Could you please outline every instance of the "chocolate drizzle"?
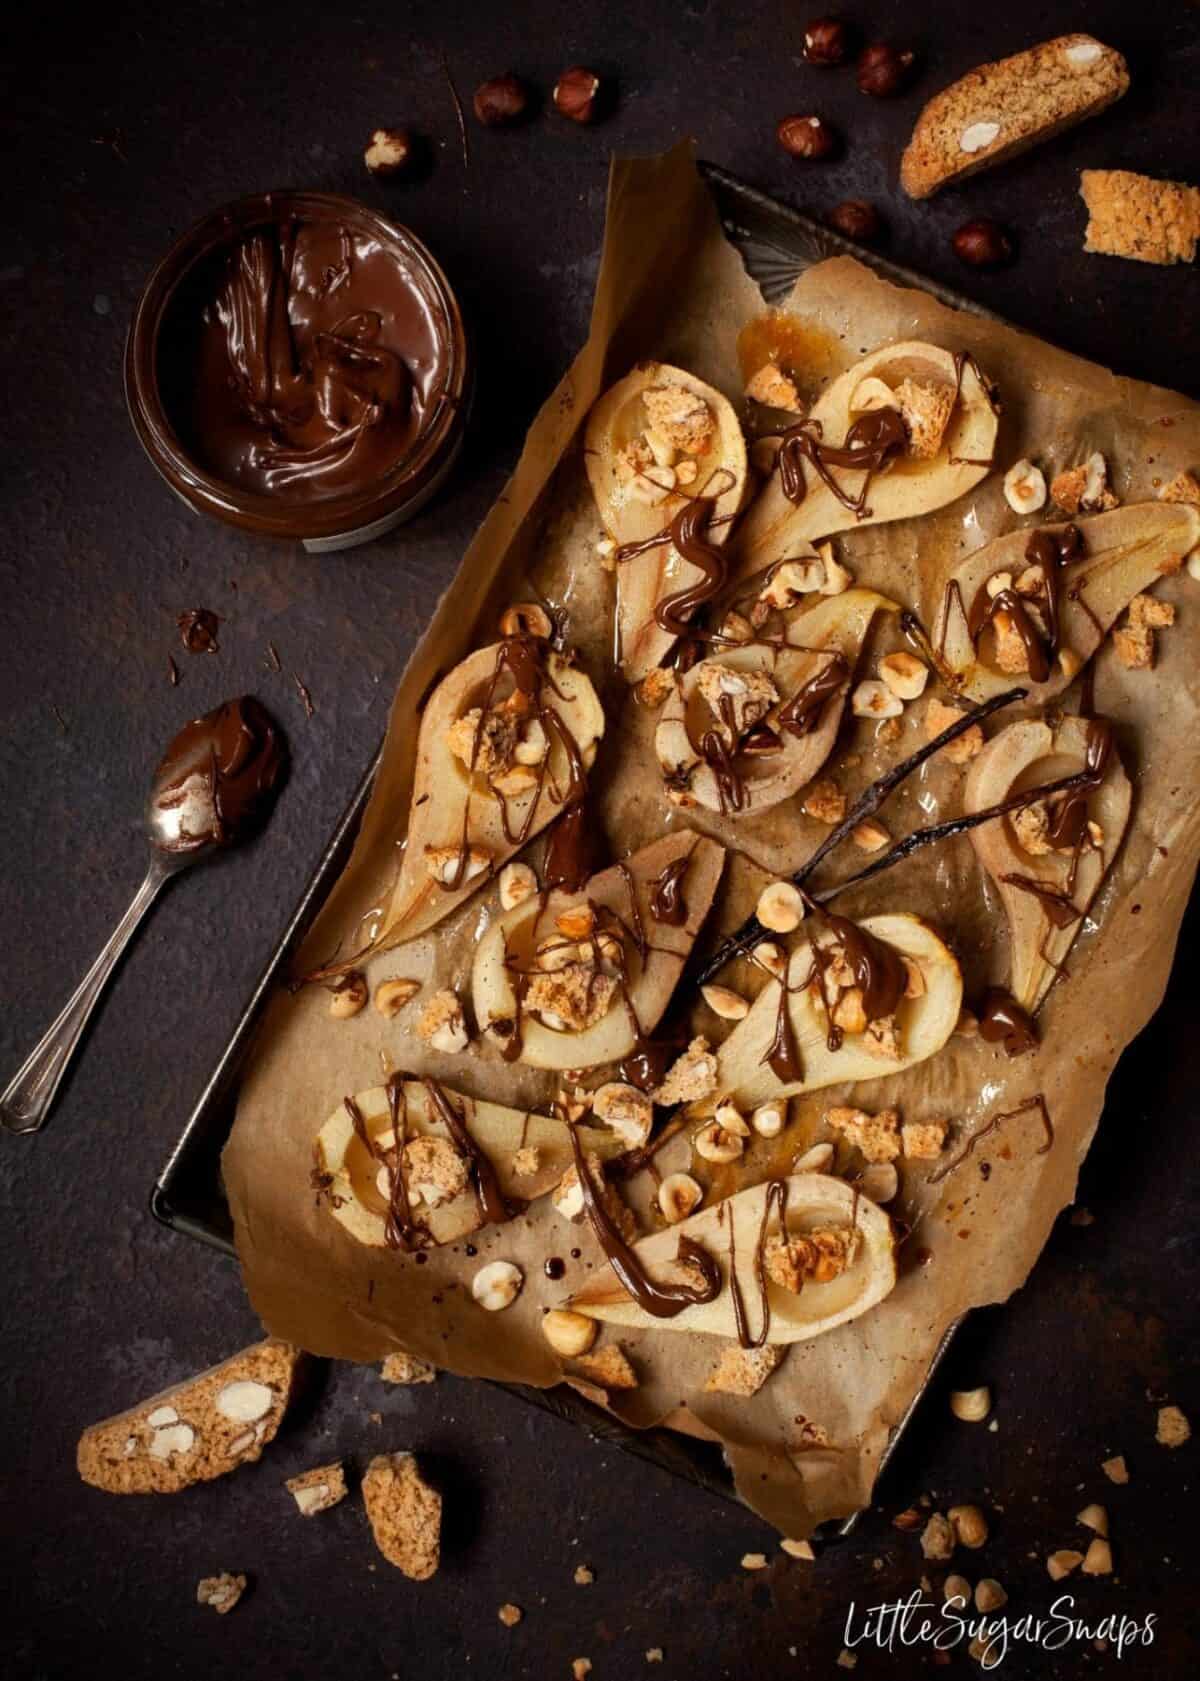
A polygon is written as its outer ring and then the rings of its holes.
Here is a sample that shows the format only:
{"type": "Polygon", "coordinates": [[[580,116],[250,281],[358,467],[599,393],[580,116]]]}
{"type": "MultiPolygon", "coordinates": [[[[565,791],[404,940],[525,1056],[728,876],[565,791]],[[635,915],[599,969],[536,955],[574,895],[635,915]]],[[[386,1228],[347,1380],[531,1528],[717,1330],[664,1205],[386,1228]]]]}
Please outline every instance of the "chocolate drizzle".
{"type": "MultiPolygon", "coordinates": [[[[982,582],[967,616],[968,635],[977,651],[982,635],[998,614],[1003,614],[1022,644],[1031,681],[1047,682],[1051,671],[1051,659],[1060,646],[1060,622],[1058,598],[1058,570],[1078,558],[1082,550],[1082,538],[1077,526],[1069,525],[1058,531],[1039,529],[1029,534],[1024,555],[1026,567],[1038,573],[1037,587],[1028,593],[1008,585],[990,594],[989,586],[996,576],[982,582]],[[1042,621],[1039,625],[1030,610],[1036,606],[1042,621]]],[[[1074,591],[1068,591],[1068,597],[1075,600],[1074,591]]]]}
{"type": "Polygon", "coordinates": [[[622,1286],[643,1311],[656,1318],[673,1318],[690,1306],[701,1305],[716,1299],[722,1287],[721,1272],[715,1258],[701,1245],[681,1233],[677,1257],[698,1271],[702,1281],[698,1284],[657,1282],[649,1277],[634,1249],[625,1241],[599,1199],[590,1175],[576,1128],[570,1127],[572,1149],[586,1212],[594,1234],[622,1286]]]}
{"type": "Polygon", "coordinates": [[[1082,917],[1083,911],[1074,904],[1069,894],[1050,886],[1046,883],[1017,873],[1005,873],[999,880],[1033,896],[1054,928],[1061,930],[1071,926],[1082,917]]]}
{"type": "Polygon", "coordinates": [[[849,665],[844,655],[835,651],[821,667],[801,685],[777,715],[777,728],[801,739],[816,730],[823,707],[841,691],[849,678],[849,665]]]}
{"type": "Polygon", "coordinates": [[[736,1258],[735,1224],[731,1211],[729,1217],[729,1277],[738,1343],[745,1350],[761,1348],[767,1341],[771,1320],[768,1281],[765,1268],[765,1246],[767,1231],[773,1208],[777,1207],[781,1233],[786,1231],[786,1211],[789,1187],[785,1180],[775,1179],[767,1184],[753,1259],[754,1274],[759,1294],[760,1326],[757,1336],[751,1337],[743,1292],[737,1275],[736,1258]]]}
{"type": "Polygon", "coordinates": [[[728,570],[726,559],[720,549],[704,538],[715,508],[715,499],[700,496],[689,500],[671,521],[669,529],[670,543],[683,558],[701,571],[702,577],[695,583],[663,599],[655,607],[654,618],[660,628],[676,637],[685,637],[688,631],[688,622],[696,610],[712,601],[724,588],[728,570]]]}
{"type": "Polygon", "coordinates": [[[478,1146],[467,1127],[465,1120],[438,1082],[428,1076],[422,1076],[421,1080],[432,1110],[445,1124],[461,1154],[467,1157],[479,1212],[485,1223],[504,1223],[510,1216],[511,1211],[501,1192],[494,1168],[489,1158],[478,1146]]]}
{"type": "Polygon", "coordinates": [[[870,514],[866,500],[872,478],[906,447],[908,439],[903,419],[897,408],[883,407],[861,415],[849,428],[840,448],[821,442],[821,424],[808,418],[783,432],[777,459],[781,488],[786,498],[797,506],[804,501],[807,491],[804,463],[808,463],[824,485],[844,508],[861,518],[870,514]],[[861,470],[865,476],[857,494],[850,494],[832,474],[833,466],[861,470]]]}
{"type": "Polygon", "coordinates": [[[667,926],[683,927],[687,920],[687,910],[682,888],[682,883],[690,861],[690,853],[676,858],[666,865],[653,884],[650,906],[651,914],[655,921],[667,926]]]}
{"type": "Polygon", "coordinates": [[[773,1074],[784,1084],[799,1082],[803,1079],[803,1062],[788,1007],[789,987],[785,977],[779,980],[780,992],[772,1040],[761,1062],[769,1066],[773,1074]]]}
{"type": "Polygon", "coordinates": [[[154,775],[151,802],[157,820],[155,844],[164,851],[188,852],[210,844],[222,846],[238,842],[260,824],[269,807],[284,761],[284,747],[270,714],[251,696],[228,702],[184,727],[168,748],[154,775]],[[165,825],[173,832],[168,837],[161,832],[165,825]]]}
{"type": "Polygon", "coordinates": [[[1036,1153],[1040,1155],[1046,1154],[1052,1149],[1055,1139],[1054,1129],[1044,1094],[1039,1092],[1011,1110],[998,1113],[989,1119],[987,1124],[974,1133],[961,1153],[928,1176],[925,1182],[930,1185],[939,1183],[971,1156],[980,1142],[1004,1122],[1018,1117],[1034,1109],[1038,1110],[1045,1130],[1045,1141],[1036,1153]]]}

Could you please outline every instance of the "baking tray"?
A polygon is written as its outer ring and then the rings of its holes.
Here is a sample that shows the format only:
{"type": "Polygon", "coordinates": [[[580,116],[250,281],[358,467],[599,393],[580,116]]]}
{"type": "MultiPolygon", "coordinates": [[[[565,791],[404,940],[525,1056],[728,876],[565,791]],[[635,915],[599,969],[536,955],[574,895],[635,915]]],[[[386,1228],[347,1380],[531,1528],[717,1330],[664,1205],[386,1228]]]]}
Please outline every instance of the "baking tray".
{"type": "MultiPolygon", "coordinates": [[[[233,1257],[233,1226],[220,1177],[220,1156],[233,1124],[239,1070],[265,1002],[289,970],[289,962],[349,858],[379,762],[381,747],[374,755],[258,981],[151,1194],[151,1213],[165,1225],[233,1257]]],[[[805,268],[834,255],[852,254],[898,285],[923,289],[947,306],[997,321],[995,314],[889,259],[856,246],[829,229],[717,167],[702,163],[699,168],[713,195],[725,231],[769,304],[783,300],[805,268]]],[[[728,1500],[737,1500],[720,1448],[665,1429],[635,1431],[563,1385],[551,1390],[501,1385],[523,1399],[584,1429],[594,1439],[620,1448],[728,1500]]],[[[878,1471],[885,1470],[951,1341],[956,1327],[950,1326],[938,1347],[920,1389],[888,1440],[878,1471]]],[[[827,1537],[849,1534],[855,1518],[823,1526],[827,1537]]]]}

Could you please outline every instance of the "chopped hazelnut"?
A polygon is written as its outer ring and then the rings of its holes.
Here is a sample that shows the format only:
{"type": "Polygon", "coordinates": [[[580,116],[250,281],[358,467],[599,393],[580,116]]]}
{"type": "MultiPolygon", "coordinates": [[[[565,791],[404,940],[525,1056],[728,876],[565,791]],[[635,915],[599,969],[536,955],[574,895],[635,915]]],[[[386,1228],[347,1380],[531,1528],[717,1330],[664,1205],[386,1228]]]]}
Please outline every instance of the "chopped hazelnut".
{"type": "Polygon", "coordinates": [[[210,1606],[219,1614],[224,1615],[233,1609],[245,1591],[248,1579],[244,1574],[224,1572],[216,1576],[201,1579],[197,1586],[196,1597],[197,1603],[210,1606]]]}
{"type": "Polygon", "coordinates": [[[991,1392],[986,1386],[967,1391],[952,1391],[950,1397],[950,1408],[955,1417],[968,1422],[982,1422],[991,1410],[991,1392]]]}
{"type": "Polygon", "coordinates": [[[675,1224],[687,1218],[698,1206],[703,1197],[702,1187],[688,1173],[676,1172],[665,1176],[657,1191],[657,1200],[660,1211],[669,1224],[675,1224]]]}
{"type": "Polygon", "coordinates": [[[744,1018],[749,1010],[749,1003],[745,998],[731,989],[717,985],[705,985],[699,990],[707,1005],[720,1017],[727,1020],[739,1020],[744,1018]]]}
{"type": "Polygon", "coordinates": [[[1129,1483],[1129,1474],[1126,1461],[1123,1455],[1118,1455],[1109,1458],[1102,1462],[1101,1469],[1110,1481],[1118,1485],[1123,1485],[1129,1483]]]}
{"type": "Polygon", "coordinates": [[[713,1120],[698,1130],[693,1137],[693,1149],[702,1159],[715,1164],[727,1164],[737,1159],[743,1154],[745,1146],[743,1137],[738,1133],[726,1130],[718,1121],[713,1120]]]}
{"type": "Polygon", "coordinates": [[[425,866],[431,878],[442,885],[455,889],[473,880],[486,871],[491,863],[491,855],[486,849],[473,845],[468,847],[465,864],[459,847],[425,847],[425,866]]]}
{"type": "Polygon", "coordinates": [[[1050,493],[1054,502],[1070,515],[1082,512],[1106,511],[1118,506],[1118,499],[1109,487],[1107,462],[1101,452],[1093,452],[1084,463],[1060,472],[1052,481],[1050,493]]]}
{"type": "Polygon", "coordinates": [[[1092,1530],[1098,1535],[1106,1538],[1109,1532],[1108,1527],[1108,1516],[1105,1508],[1097,1503],[1091,1503],[1077,1514],[1077,1522],[1092,1530]]]}
{"type": "Polygon", "coordinates": [[[1048,1555],[1046,1562],[1047,1571],[1052,1580],[1058,1581],[1063,1579],[1074,1571],[1083,1561],[1083,1554],[1074,1549],[1060,1549],[1048,1555]]]}
{"type": "Polygon", "coordinates": [[[925,663],[912,654],[900,651],[884,656],[879,663],[880,676],[887,686],[902,700],[911,700],[919,697],[925,689],[930,671],[925,663]]]}
{"type": "Polygon", "coordinates": [[[593,1094],[592,1107],[596,1119],[616,1134],[626,1150],[638,1149],[647,1142],[652,1124],[653,1109],[650,1097],[635,1086],[614,1080],[603,1085],[593,1094]]]}
{"type": "Polygon", "coordinates": [[[594,1583],[595,1579],[594,1573],[589,1566],[582,1564],[575,1568],[573,1579],[576,1585],[590,1585],[594,1583]]]}
{"type": "Polygon", "coordinates": [[[759,922],[771,932],[788,933],[798,928],[804,916],[804,902],[799,890],[792,883],[785,881],[774,881],[764,888],[757,901],[756,912],[759,922]]]}
{"type": "Polygon", "coordinates": [[[396,977],[383,981],[376,987],[373,1000],[376,1010],[387,1019],[393,1018],[420,992],[422,983],[414,979],[396,977]]]}
{"type": "Polygon", "coordinates": [[[767,1556],[760,1552],[748,1552],[741,1557],[741,1567],[748,1571],[758,1571],[766,1568],[768,1564],[767,1556]]]}
{"type": "Polygon", "coordinates": [[[950,1508],[947,1515],[958,1542],[973,1550],[982,1547],[988,1538],[988,1526],[982,1511],[975,1505],[962,1505],[950,1508]]]}
{"type": "Polygon", "coordinates": [[[466,1049],[469,1039],[461,1003],[456,993],[449,988],[439,990],[427,1002],[417,1023],[417,1033],[431,1048],[447,1054],[456,1054],[466,1049]]]}
{"type": "Polygon", "coordinates": [[[1112,1556],[1110,1544],[1107,1539],[1097,1536],[1089,1545],[1083,1559],[1081,1570],[1083,1574],[1094,1576],[1112,1574],[1112,1556]]]}
{"type": "Polygon", "coordinates": [[[350,970],[331,989],[329,1015],[335,1019],[348,1019],[358,1014],[364,1008],[368,995],[367,979],[359,971],[350,970]]]}
{"type": "Polygon", "coordinates": [[[577,1358],[588,1353],[596,1339],[599,1327],[597,1321],[585,1315],[564,1309],[555,1309],[544,1314],[541,1323],[542,1334],[553,1350],[564,1358],[577,1358]]]}
{"type": "Polygon", "coordinates": [[[765,673],[750,671],[738,671],[715,660],[705,660],[697,669],[697,688],[712,710],[721,720],[721,731],[730,746],[729,735],[731,728],[735,738],[739,738],[762,720],[779,699],[778,689],[765,673]]]}
{"type": "Polygon", "coordinates": [[[499,896],[503,910],[512,910],[537,894],[538,888],[537,876],[531,867],[521,862],[511,862],[501,871],[499,881],[499,896]]]}
{"type": "Polygon", "coordinates": [[[883,824],[873,819],[866,819],[855,826],[851,837],[855,845],[866,852],[876,852],[887,846],[891,838],[887,829],[883,824]]]}
{"type": "Polygon", "coordinates": [[[1024,458],[1017,462],[1007,471],[1003,483],[1004,494],[1009,506],[1018,514],[1036,512],[1044,506],[1048,494],[1044,473],[1029,460],[1024,458]]]}
{"type": "Polygon", "coordinates": [[[510,1602],[506,1602],[499,1607],[497,1615],[502,1624],[508,1628],[514,1627],[522,1620],[523,1612],[521,1608],[510,1602]]]}
{"type": "Polygon", "coordinates": [[[976,1609],[985,1614],[1002,1608],[1008,1601],[1008,1595],[999,1582],[993,1578],[983,1578],[976,1586],[974,1598],[976,1609]]]}
{"type": "Polygon", "coordinates": [[[866,679],[854,689],[851,700],[852,710],[855,716],[867,718],[886,718],[899,716],[903,709],[901,700],[886,684],[874,679],[866,679]]]}

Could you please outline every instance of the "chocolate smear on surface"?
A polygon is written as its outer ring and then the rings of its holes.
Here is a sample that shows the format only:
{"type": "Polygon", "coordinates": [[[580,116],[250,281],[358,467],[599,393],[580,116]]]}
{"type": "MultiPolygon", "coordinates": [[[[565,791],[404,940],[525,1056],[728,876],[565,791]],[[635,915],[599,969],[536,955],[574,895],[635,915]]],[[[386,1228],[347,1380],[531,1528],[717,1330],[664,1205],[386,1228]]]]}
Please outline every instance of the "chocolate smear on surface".
{"type": "Polygon", "coordinates": [[[1036,1050],[1039,1042],[1032,1017],[1009,992],[1001,988],[992,988],[986,993],[979,1019],[979,1035],[986,1043],[1001,1044],[1009,1057],[1018,1057],[1036,1050]]]}
{"type": "Polygon", "coordinates": [[[220,620],[216,614],[205,608],[193,608],[180,613],[176,619],[182,645],[189,654],[219,653],[218,634],[220,620]]]}

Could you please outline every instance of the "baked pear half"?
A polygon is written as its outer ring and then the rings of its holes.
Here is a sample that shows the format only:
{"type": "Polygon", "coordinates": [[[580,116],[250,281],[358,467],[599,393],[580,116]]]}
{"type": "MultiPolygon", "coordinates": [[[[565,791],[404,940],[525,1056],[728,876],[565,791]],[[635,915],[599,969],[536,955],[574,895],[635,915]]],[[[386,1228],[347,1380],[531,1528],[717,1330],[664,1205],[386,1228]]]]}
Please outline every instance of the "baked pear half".
{"type": "Polygon", "coordinates": [[[733,406],[720,392],[685,370],[660,362],[643,362],[601,396],[590,413],[585,432],[585,462],[591,489],[608,534],[620,545],[639,543],[663,534],[664,541],[618,564],[617,578],[616,637],[619,664],[629,683],[637,682],[666,657],[677,638],[655,621],[655,609],[669,596],[702,581],[702,570],[683,558],[665,536],[674,517],[696,495],[715,499],[705,541],[722,547],[747,494],[748,466],[743,432],[733,406]]]}
{"type": "Polygon", "coordinates": [[[656,732],[655,747],[671,800],[683,806],[694,804],[737,818],[778,804],[811,781],[831,753],[844,711],[858,655],[875,612],[899,612],[897,604],[869,590],[852,589],[787,615],[784,646],[758,642],[722,649],[687,671],[668,701],[656,732]],[[706,754],[703,747],[715,734],[717,745],[706,754]]]}
{"type": "Polygon", "coordinates": [[[766,1308],[766,1343],[785,1344],[810,1339],[863,1314],[891,1293],[896,1277],[893,1228],[886,1212],[838,1179],[823,1174],[800,1173],[774,1183],[786,1189],[786,1200],[764,1183],[742,1191],[634,1244],[633,1250],[646,1273],[658,1283],[687,1282],[687,1272],[677,1259],[681,1235],[712,1254],[722,1272],[722,1288],[712,1301],[687,1307],[674,1318],[653,1318],[628,1295],[610,1265],[596,1270],[569,1303],[571,1309],[602,1321],[633,1327],[706,1333],[731,1339],[739,1335],[730,1273],[735,1269],[752,1336],[758,1336],[766,1308]],[[760,1290],[756,1261],[761,1245],[766,1289],[760,1290]]]}
{"type": "Polygon", "coordinates": [[[1106,724],[1069,714],[1053,726],[1041,719],[1016,722],[997,733],[974,760],[964,789],[964,809],[969,814],[994,806],[1013,794],[1072,775],[1095,766],[1096,784],[1078,796],[1055,795],[972,830],[971,841],[1004,906],[1010,933],[1010,992],[1030,1016],[1040,1007],[1061,968],[1120,846],[1130,816],[1131,786],[1106,724]]]}
{"type": "MultiPolygon", "coordinates": [[[[394,1150],[395,1137],[387,1089],[381,1085],[358,1092],[353,1098],[373,1148],[362,1142],[346,1103],[338,1105],[319,1131],[315,1147],[316,1172],[331,1214],[360,1244],[385,1247],[390,1175],[385,1157],[394,1150]]],[[[490,1163],[502,1194],[522,1202],[552,1191],[574,1159],[566,1122],[465,1096],[439,1084],[440,1089],[458,1111],[473,1142],[490,1163]]],[[[478,1229],[484,1222],[465,1162],[422,1081],[414,1079],[403,1081],[406,1139],[440,1140],[441,1151],[408,1153],[405,1171],[415,1225],[436,1245],[454,1241],[478,1229]]],[[[622,1147],[611,1130],[580,1126],[578,1135],[587,1150],[606,1160],[622,1147]]]]}
{"type": "Polygon", "coordinates": [[[991,468],[998,424],[997,410],[974,362],[924,341],[904,341],[870,353],[833,381],[810,410],[808,425],[820,444],[840,450],[855,423],[878,408],[895,408],[903,418],[908,445],[877,473],[835,464],[827,470],[843,494],[839,497],[809,462],[804,463],[804,497],[799,503],[786,496],[778,467],[743,515],[735,540],[735,573],[739,580],[756,574],[819,538],[854,527],[922,516],[959,498],[981,481],[991,468]],[[861,512],[848,504],[860,499],[867,492],[861,512]]]}
{"type": "Polygon", "coordinates": [[[681,832],[658,839],[620,864],[592,876],[579,894],[560,890],[528,900],[498,919],[481,939],[472,972],[473,1007],[479,1028],[512,1059],[542,1069],[584,1069],[620,1060],[636,1048],[639,1032],[649,1034],[663,1015],[695,938],[709,911],[724,864],[724,847],[692,832],[681,832]],[[654,916],[656,885],[673,876],[684,919],[677,926],[654,916]],[[514,1034],[519,1038],[520,1051],[513,1056],[514,1034]]]}
{"type": "Polygon", "coordinates": [[[811,946],[830,942],[817,917],[810,916],[789,955],[784,995],[780,980],[769,982],[717,1051],[717,1094],[693,1104],[688,1112],[700,1118],[711,1114],[719,1101],[727,1096],[743,1114],[774,1098],[890,1075],[926,1060],[941,1049],[955,1028],[961,1010],[962,976],[953,953],[924,921],[909,913],[891,913],[864,918],[858,926],[876,941],[894,949],[909,971],[909,984],[887,1024],[856,1022],[842,990],[834,997],[832,978],[826,982],[829,1013],[821,1001],[811,946]],[[799,1078],[779,1079],[767,1061],[780,1030],[781,1009],[785,1009],[800,1065],[799,1078]],[[846,1023],[837,1045],[830,1031],[831,1017],[846,1023]]]}
{"type": "MultiPolygon", "coordinates": [[[[407,838],[403,861],[376,944],[380,950],[411,940],[431,928],[462,903],[562,811],[562,792],[572,781],[568,752],[555,729],[547,730],[525,704],[506,670],[494,682],[503,644],[494,644],[472,653],[436,687],[421,717],[407,838]]],[[[574,742],[584,768],[591,767],[604,728],[604,711],[589,677],[558,654],[547,651],[540,703],[555,712],[574,742]]]]}
{"type": "Polygon", "coordinates": [[[978,637],[971,636],[970,615],[981,590],[997,591],[1006,583],[1034,613],[1033,627],[1045,638],[1045,607],[1028,551],[1035,531],[1056,540],[1070,528],[1065,522],[1010,533],[978,549],[954,570],[944,592],[933,640],[943,662],[961,694],[980,702],[1018,682],[1029,689],[1032,704],[1044,704],[1062,692],[1093,654],[1134,596],[1148,589],[1161,577],[1177,570],[1184,557],[1200,542],[1200,511],[1188,505],[1157,502],[1131,504],[1073,522],[1082,540],[1080,557],[1059,568],[1056,579],[1057,643],[1045,680],[1031,678],[1029,652],[1011,630],[1011,614],[1000,610],[978,637]]]}

